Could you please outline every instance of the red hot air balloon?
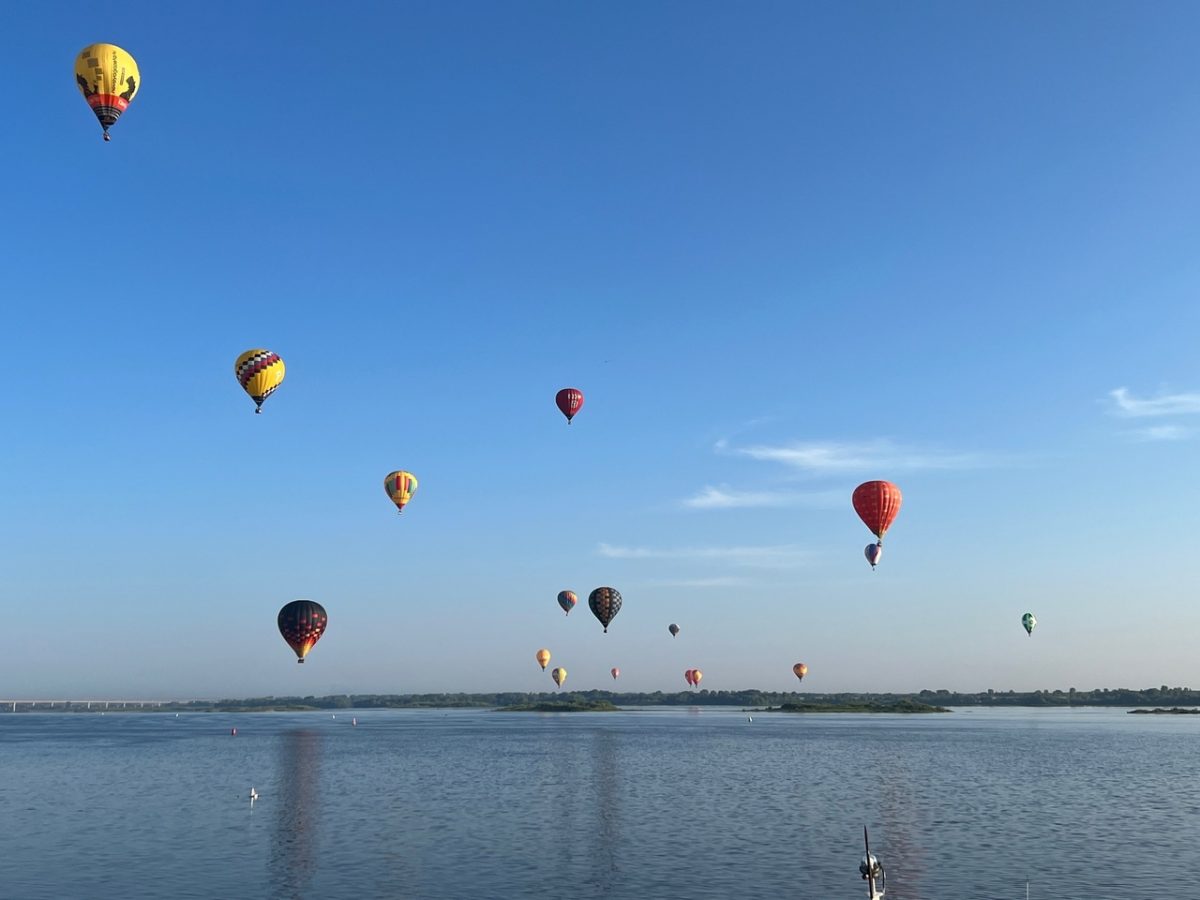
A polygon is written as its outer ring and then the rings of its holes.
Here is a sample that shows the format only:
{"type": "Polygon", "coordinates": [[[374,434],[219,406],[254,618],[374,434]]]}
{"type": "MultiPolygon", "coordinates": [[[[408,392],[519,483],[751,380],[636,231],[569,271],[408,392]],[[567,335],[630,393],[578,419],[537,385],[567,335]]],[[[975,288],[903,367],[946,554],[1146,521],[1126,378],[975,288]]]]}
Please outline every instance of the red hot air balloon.
{"type": "Polygon", "coordinates": [[[563,388],[556,393],[556,404],[567,419],[569,424],[584,404],[584,394],[576,388],[563,388]]]}
{"type": "Polygon", "coordinates": [[[793,672],[798,679],[802,681],[804,677],[808,672],[808,667],[806,664],[798,662],[793,667],[793,672]]]}
{"type": "Polygon", "coordinates": [[[611,669],[611,675],[614,680],[618,678],[620,674],[620,668],[615,667],[611,669]]]}
{"type": "Polygon", "coordinates": [[[853,492],[852,501],[855,510],[874,535],[882,542],[885,534],[894,521],[900,509],[902,498],[901,492],[897,485],[886,481],[869,481],[858,486],[853,492]]]}
{"type": "Polygon", "coordinates": [[[599,587],[592,591],[588,598],[589,608],[604,627],[604,631],[606,634],[608,625],[620,610],[622,603],[622,597],[616,589],[609,587],[599,587]]]}
{"type": "Polygon", "coordinates": [[[693,669],[687,669],[684,674],[685,680],[689,686],[693,684],[693,669]]]}
{"type": "Polygon", "coordinates": [[[327,613],[321,605],[311,600],[296,600],[285,605],[280,611],[277,618],[278,628],[284,639],[297,655],[299,663],[303,663],[307,654],[320,639],[327,625],[327,613]]]}

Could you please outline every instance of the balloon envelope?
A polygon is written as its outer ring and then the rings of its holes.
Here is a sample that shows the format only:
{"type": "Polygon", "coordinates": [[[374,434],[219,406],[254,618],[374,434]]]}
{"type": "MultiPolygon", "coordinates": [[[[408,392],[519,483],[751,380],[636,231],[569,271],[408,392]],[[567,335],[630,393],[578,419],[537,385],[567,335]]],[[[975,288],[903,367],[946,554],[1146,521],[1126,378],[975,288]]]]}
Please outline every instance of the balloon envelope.
{"type": "Polygon", "coordinates": [[[557,598],[558,604],[568,616],[576,604],[578,599],[575,592],[569,590],[559,591],[557,598]]]}
{"type": "Polygon", "coordinates": [[[134,59],[127,51],[113,44],[100,43],[87,46],[76,56],[74,67],[76,85],[102,126],[105,141],[109,140],[108,130],[128,107],[140,88],[141,84],[140,72],[134,59]]]}
{"type": "Polygon", "coordinates": [[[551,652],[547,649],[543,648],[538,650],[535,655],[535,659],[539,664],[542,670],[544,671],[551,657],[551,652]]]}
{"type": "Polygon", "coordinates": [[[598,587],[590,593],[588,602],[590,609],[603,626],[606,634],[608,625],[620,610],[622,603],[622,597],[616,589],[609,587],[598,587]]]}
{"type": "Polygon", "coordinates": [[[567,671],[562,667],[556,668],[552,671],[552,678],[557,686],[561,687],[567,676],[567,671]]]}
{"type": "Polygon", "coordinates": [[[612,678],[615,680],[619,677],[620,673],[620,669],[615,667],[610,670],[612,678]]]}
{"type": "Polygon", "coordinates": [[[563,388],[556,393],[556,404],[560,410],[566,417],[569,423],[582,407],[584,403],[584,397],[581,391],[575,388],[563,388]]]}
{"type": "Polygon", "coordinates": [[[235,361],[235,375],[245,391],[256,402],[256,413],[261,413],[261,405],[283,382],[285,374],[285,364],[279,355],[269,350],[258,348],[243,352],[235,361]]]}
{"type": "Polygon", "coordinates": [[[693,686],[697,686],[700,684],[703,674],[701,670],[697,669],[692,669],[692,680],[693,686]]]}
{"type": "Polygon", "coordinates": [[[277,624],[280,632],[284,639],[297,655],[299,663],[303,663],[307,654],[320,639],[327,625],[327,613],[321,605],[311,600],[295,600],[285,605],[278,613],[277,624]]]}
{"type": "Polygon", "coordinates": [[[885,481],[870,481],[859,485],[853,492],[852,501],[855,510],[870,530],[881,540],[894,521],[900,509],[902,498],[900,490],[895,484],[885,481]]]}
{"type": "Polygon", "coordinates": [[[1026,612],[1022,618],[1022,625],[1030,636],[1037,624],[1037,618],[1030,612],[1026,612]]]}
{"type": "Polygon", "coordinates": [[[684,674],[685,680],[689,685],[693,684],[693,669],[687,669],[684,674]]]}
{"type": "Polygon", "coordinates": [[[801,681],[808,671],[807,665],[803,663],[796,663],[793,667],[793,672],[801,681]]]}
{"type": "Polygon", "coordinates": [[[673,623],[669,625],[668,630],[674,638],[680,632],[680,628],[675,624],[673,623]]]}
{"type": "Polygon", "coordinates": [[[384,483],[385,491],[400,512],[416,492],[418,485],[418,481],[412,473],[402,470],[390,472],[385,478],[384,483]]]}
{"type": "Polygon", "coordinates": [[[866,558],[873,570],[881,558],[883,549],[881,543],[873,543],[867,545],[864,552],[866,558]]]}

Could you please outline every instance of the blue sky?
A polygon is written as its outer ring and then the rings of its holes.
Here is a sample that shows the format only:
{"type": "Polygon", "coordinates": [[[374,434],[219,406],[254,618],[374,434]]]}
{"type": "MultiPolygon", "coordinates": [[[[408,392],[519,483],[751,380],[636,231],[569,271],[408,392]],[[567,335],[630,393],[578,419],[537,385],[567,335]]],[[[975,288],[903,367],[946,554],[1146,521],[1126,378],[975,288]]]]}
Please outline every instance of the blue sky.
{"type": "Polygon", "coordinates": [[[1192,46],[1200,12],[1189,4],[752,4],[424,4],[290,5],[285,17],[265,5],[29,4],[8,11],[10,62],[22,95],[5,143],[4,324],[0,337],[4,502],[0,512],[1,695],[194,696],[548,688],[532,654],[548,646],[575,688],[604,687],[615,664],[627,690],[682,689],[684,668],[703,668],[706,688],[791,689],[793,662],[808,662],[807,690],[1018,689],[1195,684],[1194,463],[1200,429],[1198,195],[1200,64],[1192,46]],[[144,86],[107,145],[71,78],[72,54],[93,41],[117,42],[137,57],[144,86]],[[900,483],[906,500],[875,573],[861,555],[870,536],[848,503],[854,485],[875,477],[900,483]],[[329,631],[302,668],[276,633],[275,612],[292,598],[315,598],[329,610],[329,631]],[[231,374],[235,356],[260,345],[284,356],[288,378],[259,417],[231,374]],[[626,604],[605,636],[583,604],[594,586],[617,586],[626,604]],[[384,474],[399,467],[419,476],[419,493],[399,519],[381,489],[384,474]],[[587,405],[569,428],[552,401],[567,384],[584,390],[587,405]],[[564,587],[582,596],[569,618],[554,603],[564,587]],[[1027,609],[1041,622],[1031,639],[1018,624],[1027,609]]]}

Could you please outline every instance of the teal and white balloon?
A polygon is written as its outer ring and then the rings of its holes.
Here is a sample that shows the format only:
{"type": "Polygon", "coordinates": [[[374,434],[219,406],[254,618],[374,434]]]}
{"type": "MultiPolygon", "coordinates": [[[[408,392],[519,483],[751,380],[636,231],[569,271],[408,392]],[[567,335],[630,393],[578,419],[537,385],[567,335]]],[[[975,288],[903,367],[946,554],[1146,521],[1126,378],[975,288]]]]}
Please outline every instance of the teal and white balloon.
{"type": "Polygon", "coordinates": [[[1031,636],[1033,630],[1037,624],[1037,619],[1031,612],[1027,612],[1022,617],[1022,624],[1027,633],[1031,636]]]}

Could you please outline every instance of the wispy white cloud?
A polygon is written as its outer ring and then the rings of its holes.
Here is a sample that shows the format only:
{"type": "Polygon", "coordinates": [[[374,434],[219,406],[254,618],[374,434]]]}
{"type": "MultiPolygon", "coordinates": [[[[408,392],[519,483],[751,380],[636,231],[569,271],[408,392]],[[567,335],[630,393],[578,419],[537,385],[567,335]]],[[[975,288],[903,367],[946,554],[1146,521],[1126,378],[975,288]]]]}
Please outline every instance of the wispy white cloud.
{"type": "Polygon", "coordinates": [[[817,508],[831,508],[844,501],[843,492],[824,491],[812,492],[756,491],[739,491],[724,485],[719,487],[707,486],[696,494],[681,501],[682,507],[690,509],[717,509],[803,506],[817,508]]]}
{"type": "Polygon", "coordinates": [[[1146,442],[1173,441],[1188,439],[1195,434],[1195,429],[1177,425],[1158,425],[1135,430],[1128,433],[1136,440],[1146,442]]]}
{"type": "Polygon", "coordinates": [[[886,470],[886,471],[977,468],[997,464],[999,460],[974,453],[955,453],[932,449],[903,447],[885,439],[860,443],[836,442],[797,442],[781,445],[758,445],[739,448],[717,447],[718,452],[727,452],[758,460],[777,462],[803,471],[824,473],[886,470]]]}
{"type": "Polygon", "coordinates": [[[1153,398],[1143,399],[1132,396],[1125,387],[1110,391],[1109,395],[1113,402],[1113,414],[1125,417],[1140,417],[1163,416],[1200,413],[1200,393],[1195,392],[1189,393],[1165,394],[1153,398]]]}
{"type": "Polygon", "coordinates": [[[804,565],[811,559],[811,553],[796,545],[660,548],[622,546],[600,543],[597,549],[598,555],[612,559],[642,559],[708,561],[750,567],[773,568],[786,568],[804,565]]]}

